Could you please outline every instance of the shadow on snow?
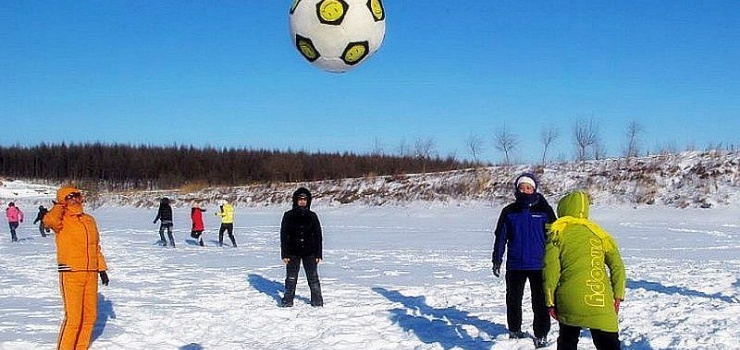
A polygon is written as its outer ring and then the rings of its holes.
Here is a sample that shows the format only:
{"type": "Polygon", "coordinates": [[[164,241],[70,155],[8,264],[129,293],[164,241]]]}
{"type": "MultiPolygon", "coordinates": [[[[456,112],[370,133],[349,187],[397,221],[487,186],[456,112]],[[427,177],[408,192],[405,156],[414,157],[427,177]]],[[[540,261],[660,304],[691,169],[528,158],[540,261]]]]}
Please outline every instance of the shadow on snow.
{"type": "Polygon", "coordinates": [[[178,348],[178,350],[201,350],[205,349],[199,344],[195,343],[192,343],[185,345],[178,348]]]}
{"type": "Polygon", "coordinates": [[[426,304],[424,296],[412,297],[406,296],[397,291],[377,287],[371,289],[391,301],[403,304],[405,308],[399,308],[390,310],[392,321],[407,331],[411,331],[422,341],[427,344],[438,343],[445,349],[457,348],[466,349],[474,349],[491,348],[492,343],[478,335],[471,335],[469,331],[473,327],[479,332],[488,334],[491,340],[498,335],[507,333],[506,326],[483,320],[475,316],[471,316],[469,312],[459,310],[455,307],[439,308],[433,308],[426,304]]]}
{"type": "Polygon", "coordinates": [[[97,314],[97,319],[93,330],[92,341],[93,342],[102,334],[104,330],[109,319],[116,319],[116,315],[113,308],[113,304],[110,300],[106,299],[103,294],[98,293],[97,314]]]}
{"type": "Polygon", "coordinates": [[[657,282],[654,282],[642,280],[635,280],[627,279],[627,288],[632,289],[637,289],[639,288],[660,293],[669,294],[675,294],[693,297],[699,297],[713,299],[717,299],[729,303],[737,303],[739,302],[738,298],[731,296],[723,295],[719,293],[709,294],[702,292],[682,287],[669,286],[665,286],[657,282]]]}
{"type": "MultiPolygon", "coordinates": [[[[284,285],[283,283],[267,279],[259,275],[255,274],[248,274],[248,281],[253,288],[269,296],[274,300],[277,305],[282,305],[282,294],[284,294],[284,285]]],[[[295,298],[302,301],[306,303],[310,303],[310,299],[305,297],[301,297],[296,294],[295,298]]]]}

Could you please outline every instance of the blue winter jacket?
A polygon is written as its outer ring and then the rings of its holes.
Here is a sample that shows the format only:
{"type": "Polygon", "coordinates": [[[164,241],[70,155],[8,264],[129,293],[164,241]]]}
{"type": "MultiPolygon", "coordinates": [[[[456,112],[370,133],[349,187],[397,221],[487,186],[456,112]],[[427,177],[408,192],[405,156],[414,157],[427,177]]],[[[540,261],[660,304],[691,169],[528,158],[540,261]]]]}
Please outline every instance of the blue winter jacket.
{"type": "Polygon", "coordinates": [[[507,249],[506,270],[541,270],[543,266],[544,251],[547,237],[545,225],[553,222],[557,219],[553,209],[541,194],[536,193],[529,196],[523,196],[518,194],[516,202],[508,205],[501,211],[495,231],[495,241],[492,256],[492,263],[501,265],[504,253],[507,249]]]}

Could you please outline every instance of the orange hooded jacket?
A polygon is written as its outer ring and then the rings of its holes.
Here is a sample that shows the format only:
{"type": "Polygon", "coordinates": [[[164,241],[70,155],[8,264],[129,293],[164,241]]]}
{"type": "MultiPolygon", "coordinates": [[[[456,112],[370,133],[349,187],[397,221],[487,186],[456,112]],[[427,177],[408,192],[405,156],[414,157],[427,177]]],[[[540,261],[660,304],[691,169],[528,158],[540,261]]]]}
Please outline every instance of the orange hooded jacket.
{"type": "Polygon", "coordinates": [[[99,244],[99,234],[96,223],[93,217],[83,212],[82,205],[67,205],[66,196],[72,193],[81,191],[74,187],[64,187],[57,191],[56,203],[43,219],[44,226],[55,231],[56,236],[58,271],[107,271],[107,265],[99,244]]]}

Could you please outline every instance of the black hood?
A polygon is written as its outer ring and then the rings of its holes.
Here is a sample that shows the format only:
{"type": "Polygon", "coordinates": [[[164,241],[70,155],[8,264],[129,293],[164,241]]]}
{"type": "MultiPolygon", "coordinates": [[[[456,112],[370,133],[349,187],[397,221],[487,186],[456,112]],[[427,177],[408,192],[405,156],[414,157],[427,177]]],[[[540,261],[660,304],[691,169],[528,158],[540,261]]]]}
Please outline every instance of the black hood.
{"type": "Polygon", "coordinates": [[[292,200],[292,208],[295,208],[294,209],[298,207],[297,200],[299,196],[299,195],[304,194],[307,196],[307,204],[306,209],[310,209],[311,204],[312,200],[312,196],[310,192],[307,188],[301,187],[300,187],[293,193],[292,200]]]}

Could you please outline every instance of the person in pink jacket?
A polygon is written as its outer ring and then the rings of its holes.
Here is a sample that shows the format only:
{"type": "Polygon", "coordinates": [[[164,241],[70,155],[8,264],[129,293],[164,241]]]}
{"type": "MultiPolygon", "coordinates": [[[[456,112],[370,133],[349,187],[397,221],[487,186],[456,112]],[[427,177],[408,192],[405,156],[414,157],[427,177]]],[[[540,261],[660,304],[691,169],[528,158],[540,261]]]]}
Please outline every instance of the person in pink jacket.
{"type": "Polygon", "coordinates": [[[6,215],[10,228],[11,236],[13,243],[18,241],[16,230],[20,223],[22,223],[24,219],[24,214],[19,208],[15,206],[14,202],[10,202],[6,210],[6,215]]]}

